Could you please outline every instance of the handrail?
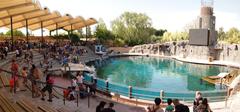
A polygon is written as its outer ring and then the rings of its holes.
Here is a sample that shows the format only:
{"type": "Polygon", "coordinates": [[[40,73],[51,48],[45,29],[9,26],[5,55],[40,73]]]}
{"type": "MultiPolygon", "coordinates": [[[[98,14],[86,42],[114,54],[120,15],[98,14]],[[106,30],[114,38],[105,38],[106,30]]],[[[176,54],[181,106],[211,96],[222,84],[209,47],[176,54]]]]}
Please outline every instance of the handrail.
{"type": "MultiPolygon", "coordinates": [[[[130,98],[137,98],[141,99],[154,100],[154,98],[159,97],[163,98],[164,99],[170,98],[174,99],[176,98],[184,101],[189,100],[194,100],[195,92],[180,92],[182,93],[167,92],[161,93],[161,91],[152,91],[150,90],[137,88],[137,90],[134,86],[134,88],[135,89],[131,88],[132,90],[130,94],[129,89],[129,87],[123,85],[117,84],[111,82],[111,83],[107,81],[108,85],[108,88],[106,85],[106,81],[102,79],[96,78],[95,78],[97,81],[97,88],[104,90],[106,90],[111,93],[116,93],[124,96],[128,96],[130,98]],[[142,91],[147,93],[143,94],[142,94],[137,91],[142,91]],[[98,81],[102,82],[99,85],[98,81]],[[113,86],[113,87],[111,86],[112,84],[113,86]],[[120,89],[117,88],[120,87],[120,89]],[[156,95],[157,94],[159,95],[156,95]],[[129,96],[130,95],[132,96],[129,96]]],[[[224,94],[226,94],[227,91],[226,90],[223,90],[219,91],[203,91],[202,93],[206,95],[205,97],[209,99],[217,100],[218,99],[225,99],[226,97],[224,94]],[[218,94],[216,93],[221,93],[217,96],[211,96],[214,94],[218,94]],[[222,92],[223,94],[221,94],[222,92]]],[[[90,79],[94,77],[90,76],[88,73],[84,75],[87,76],[87,81],[91,82],[92,80],[90,79]]]]}
{"type": "MultiPolygon", "coordinates": [[[[25,77],[32,82],[35,81],[36,83],[47,84],[46,82],[42,81],[35,80],[29,77],[25,77]]],[[[76,93],[77,97],[76,95],[77,99],[76,97],[77,106],[78,108],[79,104],[79,100],[78,102],[79,98],[79,96],[80,90],[75,90],[75,91],[77,94],[76,93]]],[[[65,89],[69,89],[66,87],[64,87],[53,84],[52,86],[57,88],[65,90],[65,89]]],[[[0,72],[4,72],[9,74],[13,74],[13,72],[6,70],[5,70],[1,68],[0,67],[0,72]]],[[[90,106],[90,98],[89,98],[91,94],[91,92],[90,94],[88,90],[87,94],[88,100],[88,109],[90,106]]],[[[65,101],[66,103],[66,99],[63,94],[62,98],[63,96],[63,104],[66,105],[66,104],[65,101]]],[[[24,76],[18,75],[15,74],[15,76],[22,77],[24,76]]],[[[33,91],[31,91],[32,93],[33,95],[33,91]]],[[[16,86],[15,84],[14,86],[16,86]]]]}

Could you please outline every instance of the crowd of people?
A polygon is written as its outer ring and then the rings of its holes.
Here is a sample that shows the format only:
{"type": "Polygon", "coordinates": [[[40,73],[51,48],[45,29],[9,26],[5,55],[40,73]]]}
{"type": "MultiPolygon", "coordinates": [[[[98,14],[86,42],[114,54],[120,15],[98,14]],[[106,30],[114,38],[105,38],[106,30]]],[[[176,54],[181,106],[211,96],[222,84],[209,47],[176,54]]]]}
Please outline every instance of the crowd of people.
{"type": "MultiPolygon", "coordinates": [[[[74,46],[69,43],[45,43],[42,47],[46,49],[38,51],[43,55],[44,60],[40,62],[40,67],[36,66],[36,63],[33,63],[33,53],[32,48],[38,48],[39,43],[33,43],[29,44],[22,42],[16,43],[12,50],[11,48],[11,44],[5,42],[0,44],[0,53],[1,59],[6,59],[10,51],[15,53],[15,57],[12,59],[11,68],[10,68],[13,74],[10,80],[10,91],[12,92],[15,86],[16,87],[16,91],[20,91],[20,85],[28,85],[28,78],[30,78],[32,82],[33,97],[41,97],[42,100],[45,100],[45,92],[47,91],[49,95],[48,101],[52,103],[53,94],[52,96],[54,80],[52,74],[47,72],[49,68],[53,66],[51,61],[48,60],[51,58],[58,61],[62,66],[66,66],[69,63],[79,63],[79,56],[80,56],[87,52],[87,50],[74,46]],[[23,58],[22,62],[24,63],[20,69],[17,59],[23,58]],[[46,83],[43,88],[40,82],[45,77],[45,81],[46,83]],[[21,75],[21,78],[17,77],[21,75]],[[43,74],[47,74],[46,76],[43,74]]],[[[70,101],[76,99],[78,94],[82,99],[90,93],[95,94],[97,80],[94,80],[92,85],[87,85],[83,84],[84,77],[83,73],[77,72],[75,76],[71,79],[71,84],[68,88],[64,90],[64,98],[70,101]]],[[[178,99],[167,99],[167,105],[164,110],[161,105],[162,101],[160,98],[155,98],[155,105],[151,106],[147,108],[148,112],[189,112],[189,107],[181,103],[180,103],[178,99]]],[[[208,103],[207,99],[202,97],[202,95],[200,92],[196,92],[196,97],[193,104],[193,112],[212,112],[208,103]]],[[[96,112],[115,112],[113,103],[109,103],[109,106],[105,107],[107,103],[102,100],[96,108],[96,112]]]]}
{"type": "MultiPolygon", "coordinates": [[[[167,99],[167,105],[165,109],[165,111],[161,106],[162,100],[159,98],[155,98],[155,105],[151,106],[147,108],[148,110],[148,112],[190,112],[190,111],[188,106],[181,103],[180,102],[178,99],[167,99]]],[[[207,98],[203,98],[201,92],[197,91],[196,94],[195,99],[193,105],[193,112],[212,112],[212,111],[208,103],[208,102],[207,98]]]]}
{"type": "Polygon", "coordinates": [[[96,108],[96,112],[115,112],[114,108],[113,110],[114,104],[115,103],[109,103],[108,107],[105,107],[106,104],[108,104],[104,101],[101,101],[97,107],[96,108]]]}

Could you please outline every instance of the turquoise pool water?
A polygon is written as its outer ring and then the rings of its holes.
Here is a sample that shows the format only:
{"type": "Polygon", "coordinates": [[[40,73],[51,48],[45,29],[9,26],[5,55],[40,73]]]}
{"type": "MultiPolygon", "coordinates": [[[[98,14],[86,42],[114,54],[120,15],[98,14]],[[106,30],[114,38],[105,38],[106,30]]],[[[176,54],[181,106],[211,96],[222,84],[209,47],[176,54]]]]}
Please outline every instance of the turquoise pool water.
{"type": "Polygon", "coordinates": [[[158,91],[163,90],[171,93],[182,92],[184,93],[196,91],[211,91],[220,90],[224,89],[219,86],[221,85],[215,85],[202,81],[200,77],[207,76],[216,75],[222,72],[228,72],[230,68],[224,67],[222,66],[204,65],[185,63],[171,59],[167,59],[154,57],[146,57],[139,56],[135,57],[131,57],[111,58],[107,60],[103,61],[95,61],[94,65],[97,67],[97,77],[101,79],[108,80],[110,83],[119,85],[128,86],[132,86],[137,89],[142,90],[146,90],[160,92],[158,91]]]}
{"type": "MultiPolygon", "coordinates": [[[[215,85],[202,81],[201,77],[205,76],[216,75],[222,72],[229,72],[231,68],[220,66],[216,66],[204,65],[185,63],[171,59],[167,59],[154,57],[137,56],[131,57],[110,58],[106,60],[96,60],[87,64],[88,65],[94,65],[97,69],[97,88],[100,90],[116,93],[125,96],[138,99],[150,100],[151,101],[157,97],[161,97],[165,101],[169,98],[177,98],[184,101],[191,102],[194,100],[195,95],[195,91],[202,91],[204,97],[207,97],[211,102],[216,101],[221,101],[225,100],[227,94],[225,86],[215,85]],[[133,86],[130,92],[129,86],[133,86]],[[105,81],[108,80],[108,82],[105,81]]],[[[89,82],[93,82],[93,77],[90,73],[85,73],[85,81],[89,82]]]]}

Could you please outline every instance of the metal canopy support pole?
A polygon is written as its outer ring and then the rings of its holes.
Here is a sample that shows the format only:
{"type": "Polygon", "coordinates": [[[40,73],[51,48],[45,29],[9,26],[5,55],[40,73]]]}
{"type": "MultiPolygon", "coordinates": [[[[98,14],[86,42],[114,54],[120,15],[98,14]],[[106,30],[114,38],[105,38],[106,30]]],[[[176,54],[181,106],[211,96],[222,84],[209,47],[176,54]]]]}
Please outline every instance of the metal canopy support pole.
{"type": "Polygon", "coordinates": [[[28,26],[28,19],[26,19],[26,34],[27,44],[29,47],[29,39],[28,26]]]}
{"type": "Polygon", "coordinates": [[[59,39],[58,34],[58,24],[56,22],[56,35],[57,41],[58,43],[58,37],[59,39]]]}
{"type": "Polygon", "coordinates": [[[72,24],[71,25],[71,36],[73,32],[72,24]]]}
{"type": "Polygon", "coordinates": [[[13,34],[13,21],[12,16],[10,16],[10,20],[11,28],[11,39],[12,43],[11,48],[13,52],[14,45],[13,34]]]}
{"type": "Polygon", "coordinates": [[[58,36],[58,24],[56,22],[56,36],[58,36]]]}
{"type": "Polygon", "coordinates": [[[41,41],[43,46],[43,40],[44,42],[43,37],[43,22],[41,20],[41,41]]]}
{"type": "Polygon", "coordinates": [[[88,32],[87,27],[89,26],[86,26],[86,41],[85,41],[87,45],[88,32]]]}
{"type": "Polygon", "coordinates": [[[72,25],[71,23],[70,35],[69,38],[71,42],[72,39],[72,33],[73,35],[72,29],[72,25]]]}

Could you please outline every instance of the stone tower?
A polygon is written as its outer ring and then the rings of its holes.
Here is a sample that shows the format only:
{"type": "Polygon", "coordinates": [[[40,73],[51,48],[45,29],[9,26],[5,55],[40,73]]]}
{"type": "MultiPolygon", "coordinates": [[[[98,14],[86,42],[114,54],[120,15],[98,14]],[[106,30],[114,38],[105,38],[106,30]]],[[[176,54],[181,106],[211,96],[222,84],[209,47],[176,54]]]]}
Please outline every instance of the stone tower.
{"type": "Polygon", "coordinates": [[[205,46],[215,46],[217,43],[217,33],[215,29],[216,17],[214,15],[214,11],[213,4],[214,4],[213,0],[201,0],[201,7],[200,16],[198,18],[197,25],[198,25],[197,29],[190,29],[189,34],[190,38],[189,41],[190,45],[205,46]]]}
{"type": "Polygon", "coordinates": [[[202,0],[201,3],[201,10],[200,17],[198,19],[199,25],[199,29],[204,29],[215,30],[215,23],[216,17],[212,14],[214,14],[213,11],[213,0],[202,0]]]}

